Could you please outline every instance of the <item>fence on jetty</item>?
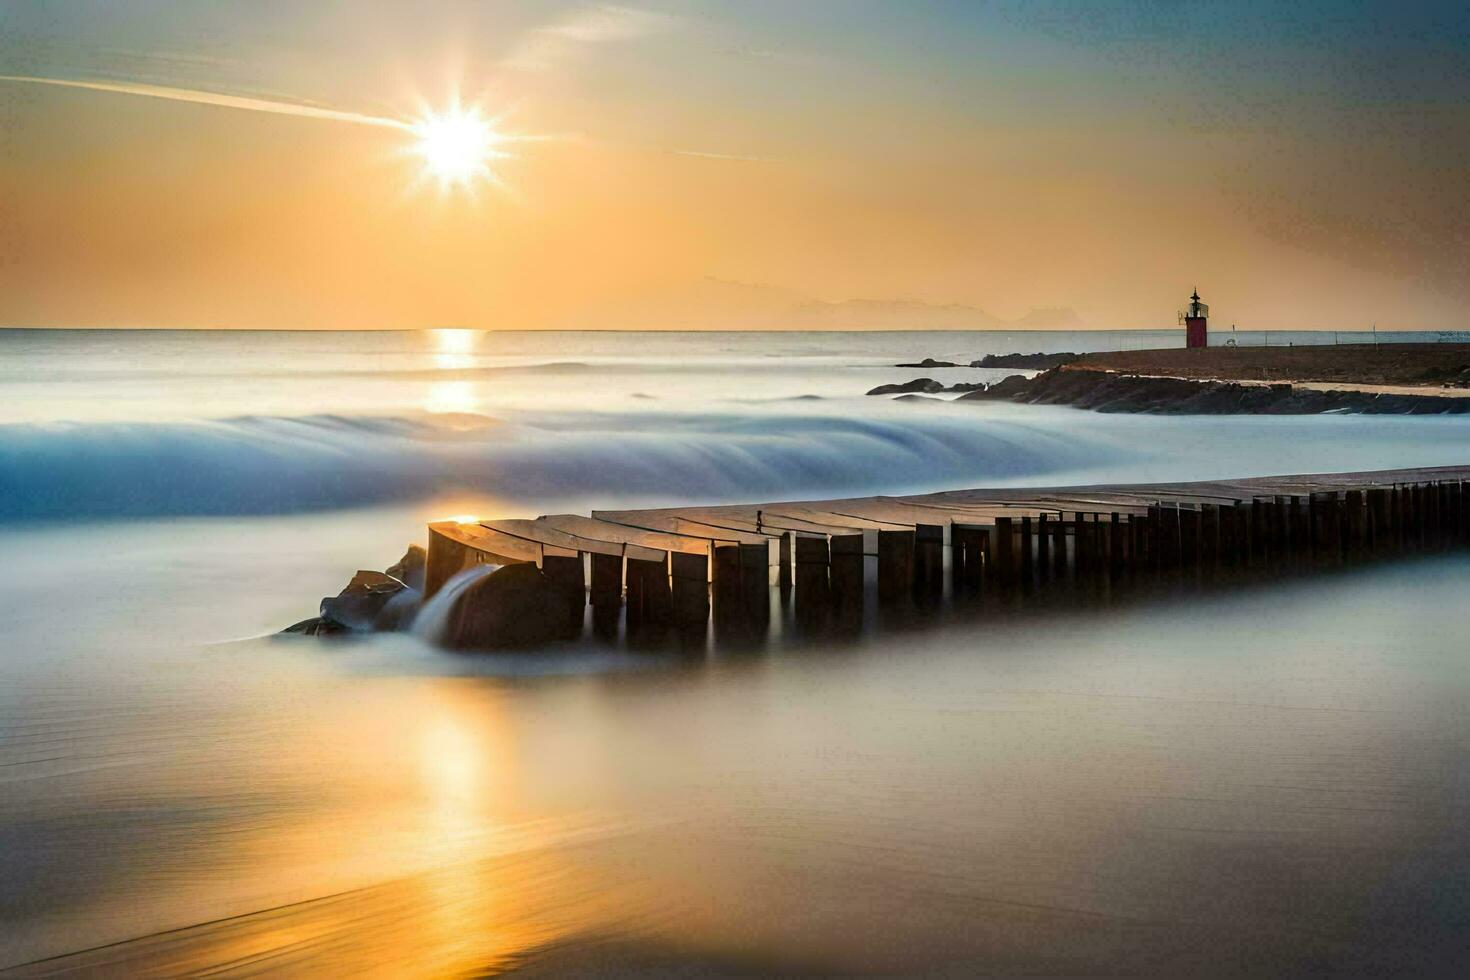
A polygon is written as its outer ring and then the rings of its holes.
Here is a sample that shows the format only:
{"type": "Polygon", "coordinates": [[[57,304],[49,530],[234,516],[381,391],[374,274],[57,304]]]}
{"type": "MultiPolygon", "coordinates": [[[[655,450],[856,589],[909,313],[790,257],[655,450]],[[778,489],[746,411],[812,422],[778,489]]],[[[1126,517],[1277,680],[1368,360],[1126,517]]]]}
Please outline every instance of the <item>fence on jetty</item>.
{"type": "Polygon", "coordinates": [[[758,635],[770,621],[773,606],[801,618],[860,617],[865,604],[893,607],[988,596],[1033,596],[1051,589],[1106,589],[1234,571],[1264,574],[1470,544],[1470,467],[1435,468],[1166,484],[975,490],[796,502],[621,511],[430,525],[425,593],[431,595],[457,572],[481,563],[534,562],[567,597],[570,618],[579,625],[590,603],[594,630],[614,631],[621,619],[631,631],[714,626],[758,635]]]}

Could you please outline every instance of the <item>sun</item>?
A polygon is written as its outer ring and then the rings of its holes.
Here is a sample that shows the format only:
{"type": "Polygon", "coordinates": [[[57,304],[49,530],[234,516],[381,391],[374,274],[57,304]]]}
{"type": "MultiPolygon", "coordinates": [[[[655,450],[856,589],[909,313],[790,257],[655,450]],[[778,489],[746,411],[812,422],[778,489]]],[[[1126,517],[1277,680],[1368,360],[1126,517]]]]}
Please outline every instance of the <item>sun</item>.
{"type": "Polygon", "coordinates": [[[442,188],[457,186],[466,187],[479,179],[495,180],[490,165],[491,161],[509,156],[498,147],[507,139],[496,130],[496,120],[484,118],[477,109],[452,106],[444,111],[426,113],[408,127],[417,140],[411,149],[422,161],[426,175],[436,179],[442,188]]]}

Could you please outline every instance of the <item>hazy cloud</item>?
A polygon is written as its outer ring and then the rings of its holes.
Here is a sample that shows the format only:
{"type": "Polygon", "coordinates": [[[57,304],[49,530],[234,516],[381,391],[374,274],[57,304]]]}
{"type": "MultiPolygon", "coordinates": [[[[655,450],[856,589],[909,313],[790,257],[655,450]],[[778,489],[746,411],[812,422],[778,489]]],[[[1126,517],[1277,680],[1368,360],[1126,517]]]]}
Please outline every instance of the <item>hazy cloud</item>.
{"type": "Polygon", "coordinates": [[[533,30],[518,43],[501,63],[502,68],[524,71],[546,71],[574,57],[579,50],[591,46],[632,40],[664,32],[672,28],[674,18],[664,14],[616,5],[596,5],[579,10],[556,22],[533,30]]]}

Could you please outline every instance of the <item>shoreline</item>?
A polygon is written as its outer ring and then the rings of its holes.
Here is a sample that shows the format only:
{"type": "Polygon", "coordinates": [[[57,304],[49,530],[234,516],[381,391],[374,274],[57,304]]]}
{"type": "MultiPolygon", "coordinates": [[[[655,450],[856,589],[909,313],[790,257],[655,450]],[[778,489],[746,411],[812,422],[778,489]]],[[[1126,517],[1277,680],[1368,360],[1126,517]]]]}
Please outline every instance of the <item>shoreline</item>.
{"type": "Polygon", "coordinates": [[[952,401],[1007,401],[1023,404],[1060,405],[1106,413],[1190,415],[1293,415],[1330,414],[1456,415],[1470,413],[1470,389],[1421,388],[1410,386],[1378,386],[1355,382],[1216,380],[1128,374],[1071,365],[1046,371],[1028,379],[1016,374],[987,388],[962,394],[952,401]]]}
{"type": "MultiPolygon", "coordinates": [[[[954,401],[984,400],[1071,406],[1100,412],[1191,415],[1276,414],[1461,414],[1470,412],[1470,344],[1361,344],[1311,347],[1169,349],[1068,355],[1031,377],[1015,374],[995,383],[961,393],[954,401]]],[[[946,387],[922,377],[903,384],[878,386],[869,395],[962,391],[965,386],[946,387]]],[[[986,360],[995,366],[1021,366],[1040,355],[1010,355],[986,360]]]]}

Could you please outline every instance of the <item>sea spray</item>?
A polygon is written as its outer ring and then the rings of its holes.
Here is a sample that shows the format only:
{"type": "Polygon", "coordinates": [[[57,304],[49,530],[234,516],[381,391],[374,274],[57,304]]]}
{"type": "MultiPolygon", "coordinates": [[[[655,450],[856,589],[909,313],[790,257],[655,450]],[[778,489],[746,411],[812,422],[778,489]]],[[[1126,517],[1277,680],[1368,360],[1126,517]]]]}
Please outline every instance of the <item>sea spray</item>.
{"type": "Polygon", "coordinates": [[[444,638],[451,613],[460,596],[476,582],[502,567],[497,564],[482,564],[461,571],[449,579],[432,598],[425,603],[414,620],[412,630],[413,634],[428,643],[440,644],[444,638]]]}

